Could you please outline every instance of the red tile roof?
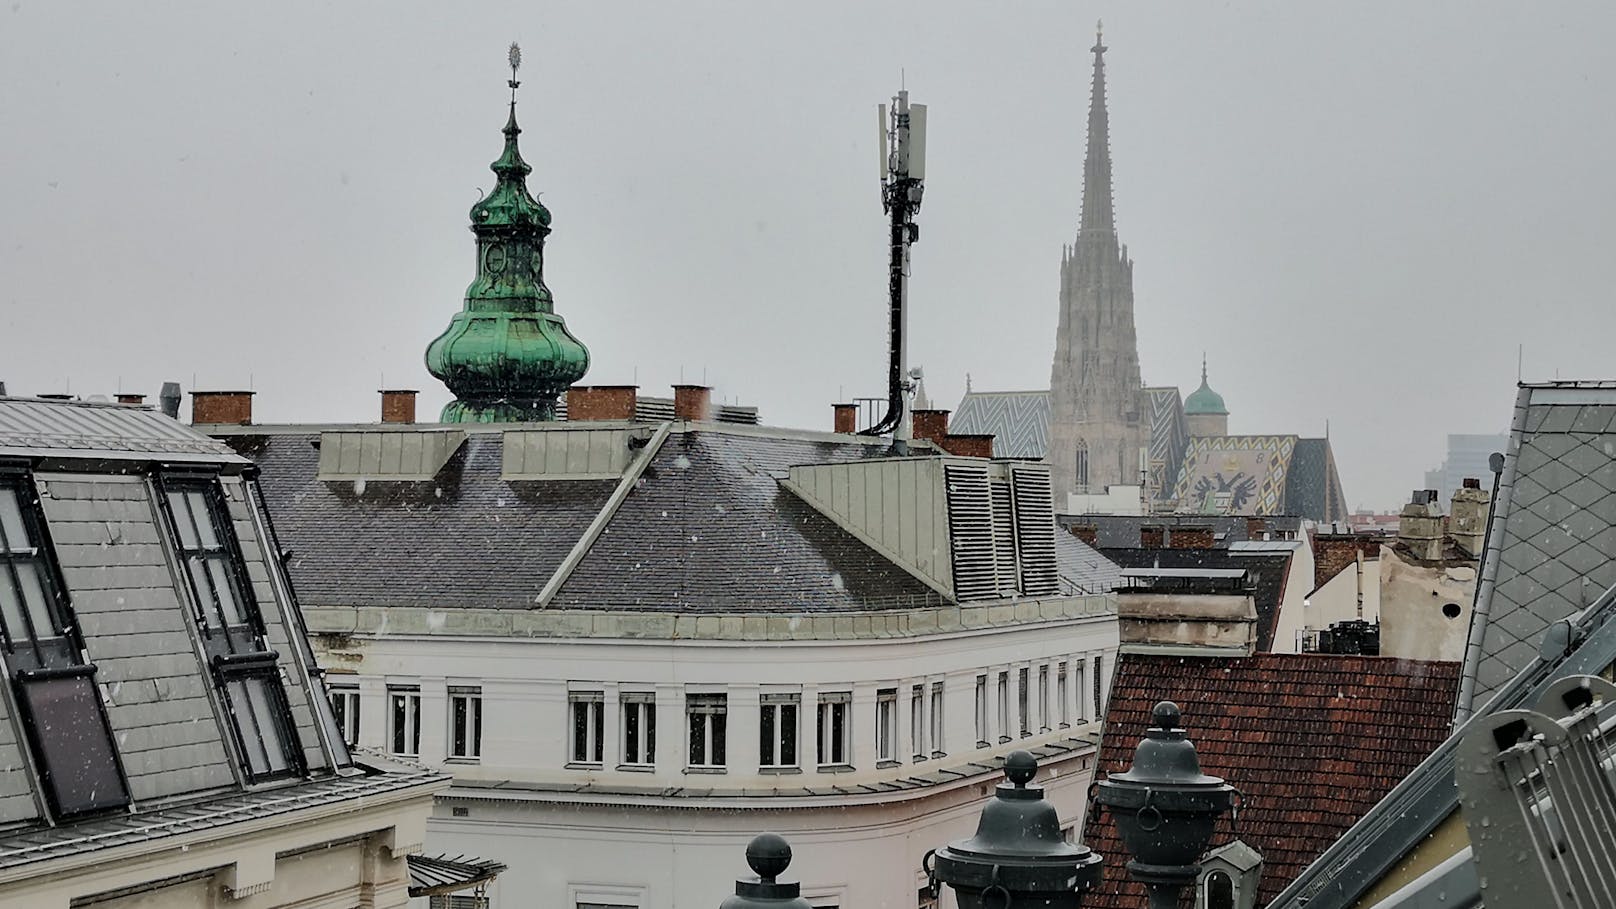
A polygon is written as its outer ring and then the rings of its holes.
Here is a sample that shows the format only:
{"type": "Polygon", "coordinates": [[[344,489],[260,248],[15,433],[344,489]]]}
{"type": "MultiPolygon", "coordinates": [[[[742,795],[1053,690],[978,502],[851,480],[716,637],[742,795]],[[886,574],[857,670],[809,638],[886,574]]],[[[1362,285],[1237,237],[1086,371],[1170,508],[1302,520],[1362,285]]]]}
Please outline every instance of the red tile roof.
{"type": "MultiPolygon", "coordinates": [[[[1204,773],[1226,777],[1244,796],[1236,831],[1227,815],[1220,819],[1213,847],[1239,837],[1264,854],[1258,905],[1265,905],[1448,737],[1461,664],[1377,657],[1259,653],[1247,658],[1192,658],[1129,654],[1120,657],[1103,733],[1097,777],[1128,768],[1157,701],[1170,698],[1181,706],[1187,735],[1196,746],[1204,773]]],[[[1136,909],[1147,904],[1143,888],[1129,880],[1124,866],[1127,857],[1109,815],[1088,817],[1082,841],[1106,857],[1101,887],[1083,899],[1084,909],[1136,909]]]]}

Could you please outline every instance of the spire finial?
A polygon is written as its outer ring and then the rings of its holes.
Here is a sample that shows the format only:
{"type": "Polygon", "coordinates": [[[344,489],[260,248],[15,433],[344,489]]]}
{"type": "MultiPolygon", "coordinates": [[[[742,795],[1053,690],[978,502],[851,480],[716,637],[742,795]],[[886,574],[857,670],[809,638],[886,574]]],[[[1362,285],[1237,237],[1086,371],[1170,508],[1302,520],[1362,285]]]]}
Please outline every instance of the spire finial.
{"type": "Polygon", "coordinates": [[[508,54],[508,60],[512,75],[508,83],[512,93],[511,98],[511,103],[514,108],[515,93],[520,84],[517,79],[517,75],[521,62],[521,51],[518,43],[512,42],[509,47],[508,54]]]}
{"type": "Polygon", "coordinates": [[[1203,350],[1202,379],[1202,383],[1204,386],[1207,382],[1207,359],[1206,352],[1203,350]]]}

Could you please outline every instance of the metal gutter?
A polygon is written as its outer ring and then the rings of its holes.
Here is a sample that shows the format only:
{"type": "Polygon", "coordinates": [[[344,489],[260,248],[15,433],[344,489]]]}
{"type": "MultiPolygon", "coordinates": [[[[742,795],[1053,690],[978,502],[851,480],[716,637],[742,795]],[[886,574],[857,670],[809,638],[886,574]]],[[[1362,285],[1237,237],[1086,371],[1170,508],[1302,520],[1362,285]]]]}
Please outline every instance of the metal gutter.
{"type": "Polygon", "coordinates": [[[536,599],[537,608],[547,608],[559,590],[602,534],[631,491],[637,486],[639,480],[672,431],[675,422],[662,423],[635,460],[631,462],[614,491],[552,575],[536,599]]]}
{"type": "Polygon", "coordinates": [[[1482,569],[1478,579],[1454,717],[1455,724],[1463,724],[1472,714],[1472,707],[1486,633],[1490,617],[1490,609],[1500,563],[1504,526],[1507,522],[1513,489],[1516,482],[1526,420],[1533,392],[1533,388],[1524,386],[1519,389],[1512,423],[1504,472],[1497,484],[1497,493],[1489,506],[1488,541],[1491,545],[1484,551],[1482,569]]]}

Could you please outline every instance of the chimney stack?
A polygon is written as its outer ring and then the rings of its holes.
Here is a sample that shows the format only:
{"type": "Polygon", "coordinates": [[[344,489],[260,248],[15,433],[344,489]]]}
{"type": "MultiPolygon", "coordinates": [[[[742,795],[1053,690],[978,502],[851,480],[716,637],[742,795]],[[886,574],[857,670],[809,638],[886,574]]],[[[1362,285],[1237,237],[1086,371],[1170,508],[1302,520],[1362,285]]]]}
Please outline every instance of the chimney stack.
{"type": "Polygon", "coordinates": [[[945,447],[945,440],[948,434],[948,424],[950,411],[937,409],[918,409],[912,411],[912,438],[929,441],[941,447],[945,447]]]}
{"type": "Polygon", "coordinates": [[[856,419],[858,405],[853,403],[839,403],[833,405],[834,415],[833,432],[847,434],[853,434],[857,433],[856,424],[856,419]]]}
{"type": "Polygon", "coordinates": [[[940,445],[947,453],[958,456],[992,459],[994,434],[949,434],[944,436],[940,441],[940,445]]]}
{"type": "Polygon", "coordinates": [[[136,393],[118,393],[116,396],[117,403],[124,405],[141,405],[144,401],[145,395],[136,393]]]}
{"type": "Polygon", "coordinates": [[[180,383],[170,381],[162,383],[159,398],[161,412],[173,419],[178,419],[181,399],[180,383]]]}
{"type": "Polygon", "coordinates": [[[1398,540],[1407,547],[1412,557],[1425,561],[1440,561],[1442,557],[1444,530],[1444,517],[1437,490],[1422,489],[1413,491],[1410,502],[1403,507],[1399,521],[1398,540]]]}
{"type": "Polygon", "coordinates": [[[416,420],[416,404],[417,390],[403,389],[383,389],[378,392],[382,395],[381,410],[381,423],[386,423],[413,424],[416,420]]]}
{"type": "Polygon", "coordinates": [[[1454,493],[1451,503],[1452,508],[1448,531],[1458,547],[1467,555],[1473,558],[1480,558],[1490,511],[1490,493],[1482,489],[1479,479],[1465,478],[1461,488],[1454,493]]]}
{"type": "Polygon", "coordinates": [[[674,396],[674,419],[685,421],[705,421],[710,419],[711,407],[711,388],[707,386],[687,384],[677,384],[673,386],[674,396]]]}
{"type": "Polygon", "coordinates": [[[597,386],[575,386],[569,388],[567,392],[567,421],[632,421],[636,415],[637,385],[597,386]]]}
{"type": "Polygon", "coordinates": [[[214,391],[210,392],[194,391],[192,395],[192,423],[200,425],[250,425],[252,421],[252,399],[255,393],[251,391],[214,391]]]}
{"type": "Polygon", "coordinates": [[[7,395],[6,387],[4,382],[0,380],[0,397],[3,397],[7,395]]]}

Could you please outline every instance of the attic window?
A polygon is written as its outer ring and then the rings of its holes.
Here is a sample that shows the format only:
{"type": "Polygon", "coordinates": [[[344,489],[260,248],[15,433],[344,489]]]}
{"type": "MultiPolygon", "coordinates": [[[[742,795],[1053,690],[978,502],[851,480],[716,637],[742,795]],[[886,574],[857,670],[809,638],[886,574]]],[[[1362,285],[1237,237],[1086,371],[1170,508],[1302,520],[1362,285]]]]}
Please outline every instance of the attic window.
{"type": "Polygon", "coordinates": [[[112,734],[94,683],[95,666],[85,660],[74,617],[47,534],[47,527],[30,474],[19,472],[0,473],[0,634],[13,690],[48,803],[56,816],[64,818],[126,806],[130,800],[112,734]]]}

